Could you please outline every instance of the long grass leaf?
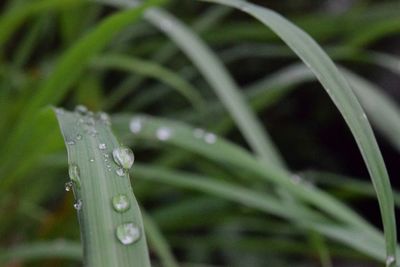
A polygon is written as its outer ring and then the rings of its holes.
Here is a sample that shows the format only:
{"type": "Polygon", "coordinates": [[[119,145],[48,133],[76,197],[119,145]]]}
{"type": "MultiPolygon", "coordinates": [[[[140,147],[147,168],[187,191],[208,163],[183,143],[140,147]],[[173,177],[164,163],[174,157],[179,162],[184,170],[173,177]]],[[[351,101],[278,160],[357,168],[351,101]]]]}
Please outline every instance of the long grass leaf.
{"type": "Polygon", "coordinates": [[[275,12],[240,0],[210,0],[210,1],[238,8],[253,16],[272,29],[307,65],[312,70],[328,93],[338,108],[348,125],[358,145],[372,179],[378,198],[385,235],[387,255],[389,262],[388,266],[394,266],[397,258],[396,251],[397,239],[393,197],[390,182],[383,159],[371,128],[364,112],[353,92],[348,82],[335,66],[326,54],[315,41],[304,32],[275,12]]]}
{"type": "Polygon", "coordinates": [[[60,126],[68,151],[69,170],[71,181],[66,187],[73,190],[76,201],[74,206],[77,210],[84,250],[85,265],[95,267],[108,266],[122,267],[135,266],[150,267],[150,262],[140,210],[132,191],[129,176],[125,171],[133,162],[133,157],[123,149],[110,130],[108,121],[104,114],[95,117],[89,113],[83,114],[61,110],[57,110],[57,115],[60,126]]]}

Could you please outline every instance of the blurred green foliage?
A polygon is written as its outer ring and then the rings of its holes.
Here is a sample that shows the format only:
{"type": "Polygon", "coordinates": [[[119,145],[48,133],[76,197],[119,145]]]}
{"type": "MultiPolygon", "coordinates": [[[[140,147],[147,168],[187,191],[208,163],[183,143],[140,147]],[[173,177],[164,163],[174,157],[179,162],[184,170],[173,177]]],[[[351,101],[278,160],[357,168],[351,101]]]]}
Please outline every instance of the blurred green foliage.
{"type": "MultiPolygon", "coordinates": [[[[149,225],[159,229],[150,245],[153,266],[169,266],[159,248],[159,235],[166,240],[181,266],[380,266],[381,257],[359,248],[345,248],[339,232],[323,236],[291,219],[254,204],[278,200],[276,204],[284,210],[290,207],[283,205],[286,196],[269,182],[258,179],[262,176],[236,163],[236,148],[243,150],[243,162],[253,151],[262,150],[256,141],[252,143],[240,125],[240,116],[246,113],[241,104],[248,106],[258,114],[258,119],[271,136],[272,144],[264,143],[263,148],[276,147],[291,170],[308,183],[358,211],[371,223],[379,226],[380,219],[373,189],[356,144],[337,110],[315,79],[272,31],[248,16],[229,8],[195,1],[169,1],[164,8],[189,27],[212,49],[223,63],[222,70],[234,77],[240,88],[238,105],[225,109],[223,79],[217,74],[211,79],[166,36],[158,29],[168,32],[168,24],[155,27],[154,16],[147,15],[136,21],[131,20],[131,10],[123,10],[99,2],[68,0],[8,0],[1,4],[0,29],[0,260],[4,266],[81,266],[79,230],[71,194],[63,190],[67,178],[67,163],[65,150],[54,115],[49,107],[55,105],[71,109],[80,103],[95,111],[104,110],[112,115],[115,133],[125,143],[131,145],[139,162],[132,172],[135,195],[148,215],[149,225]],[[218,151],[205,152],[182,137],[182,143],[158,142],[154,137],[154,131],[134,137],[129,130],[129,119],[139,113],[166,118],[159,126],[178,123],[204,128],[235,144],[233,152],[219,156],[218,151]],[[221,81],[219,97],[215,93],[213,86],[221,81]]],[[[400,5],[398,1],[305,1],[252,1],[278,11],[312,36],[337,63],[358,74],[356,87],[379,93],[370,97],[370,110],[365,106],[376,130],[393,185],[397,186],[400,117],[397,106],[399,96],[400,76],[400,5]]],[[[320,216],[319,210],[296,199],[299,208],[320,216]]],[[[399,195],[395,194],[395,203],[399,206],[399,195]]],[[[335,222],[332,218],[323,217],[330,223],[335,222]]]]}

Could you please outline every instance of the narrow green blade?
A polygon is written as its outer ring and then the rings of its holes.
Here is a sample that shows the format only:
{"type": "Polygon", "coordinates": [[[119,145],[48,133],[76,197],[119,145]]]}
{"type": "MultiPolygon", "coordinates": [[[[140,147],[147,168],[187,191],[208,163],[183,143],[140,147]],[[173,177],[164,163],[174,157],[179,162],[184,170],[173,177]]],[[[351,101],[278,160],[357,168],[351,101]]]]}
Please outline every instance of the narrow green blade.
{"type": "MultiPolygon", "coordinates": [[[[125,267],[132,266],[143,267],[150,266],[148,251],[143,226],[141,214],[136,200],[133,194],[126,165],[122,168],[112,157],[122,148],[109,128],[109,121],[105,114],[93,115],[89,112],[67,112],[58,108],[57,115],[60,126],[68,151],[69,170],[71,181],[66,185],[66,189],[73,189],[76,201],[74,206],[77,210],[80,224],[81,235],[84,247],[85,266],[98,267],[105,266],[125,267]]],[[[132,156],[128,158],[133,160],[132,156]]]]}
{"type": "Polygon", "coordinates": [[[380,207],[385,236],[388,261],[387,266],[394,266],[396,257],[396,224],[394,212],[394,206],[392,190],[384,162],[372,130],[365,114],[363,110],[346,79],[339,71],[331,60],[315,41],[303,31],[278,14],[271,10],[239,0],[209,0],[209,1],[227,5],[237,8],[253,16],[272,29],[304,62],[313,72],[321,83],[341,113],[348,125],[358,145],[372,179],[377,195],[380,207]]]}

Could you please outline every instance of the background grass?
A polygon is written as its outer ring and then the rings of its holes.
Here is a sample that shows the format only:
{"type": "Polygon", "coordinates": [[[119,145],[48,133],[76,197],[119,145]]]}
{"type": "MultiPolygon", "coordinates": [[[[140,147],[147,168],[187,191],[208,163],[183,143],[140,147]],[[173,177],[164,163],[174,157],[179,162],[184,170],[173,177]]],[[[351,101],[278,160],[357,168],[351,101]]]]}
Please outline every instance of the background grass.
{"type": "MultiPolygon", "coordinates": [[[[152,266],[280,266],[381,266],[397,248],[390,192],[378,150],[368,148],[374,139],[357,112],[346,111],[346,98],[336,94],[335,88],[325,83],[356,137],[349,130],[339,111],[313,75],[278,37],[261,23],[239,11],[224,6],[192,1],[151,2],[159,8],[131,10],[125,1],[7,0],[1,4],[0,29],[0,163],[0,260],[4,266],[81,266],[81,246],[73,196],[63,190],[67,177],[67,159],[59,128],[48,105],[62,106],[70,110],[81,103],[94,111],[107,111],[112,117],[112,127],[117,137],[134,150],[136,159],[131,175],[135,196],[142,207],[152,266]],[[366,144],[362,151],[369,162],[379,162],[372,174],[381,202],[382,217],[369,175],[356,142],[366,144]],[[169,129],[172,137],[160,142],[157,133],[161,129],[169,129]],[[381,230],[384,219],[386,239],[381,230]]],[[[309,34],[335,62],[354,92],[373,127],[393,188],[397,188],[400,119],[398,106],[400,65],[399,37],[400,30],[399,3],[395,1],[305,1],[251,1],[278,12],[309,34]]],[[[297,51],[304,39],[291,33],[286,41],[317,72],[324,73],[316,48],[311,49],[308,60],[306,50],[297,51]]],[[[279,22],[273,30],[277,32],[285,23],[279,22]]],[[[399,195],[395,192],[394,201],[397,207],[399,195]]],[[[352,103],[348,107],[359,109],[352,103]]]]}

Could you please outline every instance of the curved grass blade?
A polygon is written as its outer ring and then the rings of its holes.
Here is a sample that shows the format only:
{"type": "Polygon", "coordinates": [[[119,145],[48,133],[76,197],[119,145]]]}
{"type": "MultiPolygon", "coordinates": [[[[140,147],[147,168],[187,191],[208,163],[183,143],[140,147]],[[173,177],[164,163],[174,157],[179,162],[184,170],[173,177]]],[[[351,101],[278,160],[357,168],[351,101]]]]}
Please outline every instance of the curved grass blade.
{"type": "Polygon", "coordinates": [[[150,246],[154,247],[162,263],[162,267],[178,267],[179,265],[173,254],[169,245],[162,234],[158,226],[154,220],[151,217],[145,213],[143,213],[144,224],[146,225],[146,232],[149,240],[150,246]]]}
{"type": "Polygon", "coordinates": [[[285,164],[274,145],[250,108],[249,108],[236,84],[218,59],[208,47],[187,27],[176,18],[161,9],[151,8],[145,14],[145,18],[169,36],[185,53],[189,57],[212,86],[222,102],[230,113],[239,128],[252,148],[259,156],[272,162],[278,166],[284,167],[285,164]]]}
{"type": "Polygon", "coordinates": [[[321,220],[316,214],[293,210],[288,206],[272,197],[265,194],[261,194],[252,190],[226,182],[217,181],[203,176],[182,172],[172,171],[167,169],[141,164],[137,164],[134,169],[133,172],[138,178],[153,181],[164,183],[175,186],[203,192],[209,194],[260,210],[260,211],[276,215],[287,219],[298,224],[302,227],[313,230],[319,233],[348,245],[353,248],[368,255],[373,258],[384,262],[385,256],[384,245],[383,240],[377,241],[368,237],[356,228],[345,227],[330,223],[325,220],[321,220]]]}
{"type": "Polygon", "coordinates": [[[338,201],[316,188],[310,187],[306,184],[294,182],[287,172],[283,171],[277,166],[263,162],[259,162],[245,150],[207,132],[203,130],[200,136],[199,131],[179,122],[153,118],[148,116],[136,116],[132,118],[128,116],[115,117],[114,124],[115,128],[122,136],[126,136],[129,129],[137,138],[142,138],[154,141],[159,141],[179,147],[204,156],[209,159],[233,166],[240,169],[249,171],[256,176],[281,187],[287,190],[300,199],[309,202],[335,218],[343,222],[363,230],[367,234],[381,241],[381,234],[353,211],[338,201]]]}
{"type": "Polygon", "coordinates": [[[135,72],[141,75],[152,77],[159,80],[174,89],[189,101],[199,112],[205,109],[205,103],[202,97],[194,87],[188,82],[173,72],[156,63],[122,55],[114,54],[107,54],[98,57],[93,60],[92,63],[94,67],[107,68],[114,68],[131,72],[135,72]]]}
{"type": "Polygon", "coordinates": [[[381,212],[381,216],[383,224],[386,244],[387,256],[390,260],[388,266],[395,266],[397,258],[396,251],[397,239],[393,197],[390,182],[383,159],[371,128],[364,112],[347,81],[326,54],[311,37],[281,16],[271,10],[239,0],[208,0],[214,2],[234,7],[239,9],[253,16],[270,28],[297,54],[314,73],[338,108],[353,134],[366,164],[376,191],[381,212]]]}
{"type": "Polygon", "coordinates": [[[62,110],[57,110],[57,115],[60,126],[68,151],[69,170],[71,181],[68,187],[73,189],[76,201],[74,206],[77,210],[84,249],[85,266],[94,267],[108,266],[122,267],[135,266],[150,267],[150,263],[141,215],[138,205],[134,196],[126,169],[133,158],[122,160],[117,164],[113,159],[116,149],[121,149],[120,145],[110,130],[108,121],[103,113],[93,117],[89,112],[85,113],[70,112],[62,110]]]}

